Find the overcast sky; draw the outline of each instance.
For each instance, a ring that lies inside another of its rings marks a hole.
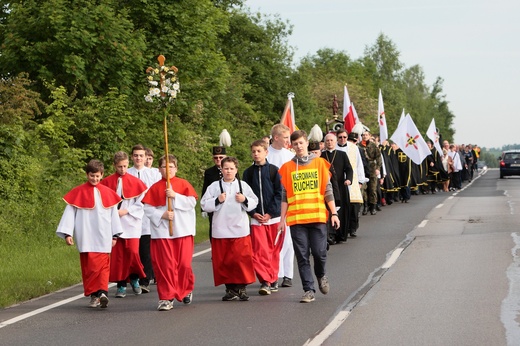
[[[400,59],[406,68],[418,64],[423,68],[427,84],[431,86],[438,76],[444,79],[443,89],[454,117],[455,143],[471,143],[486,147],[500,147],[507,144],[520,144],[520,116],[517,105],[520,101],[520,0],[440,0],[434,1],[414,0],[367,0],[363,1],[343,0],[245,0],[252,11],[267,14],[278,14],[293,25],[293,33],[288,43],[296,49],[296,61],[308,54],[313,54],[321,48],[330,48],[348,53],[353,60],[361,57],[366,46],[372,46],[380,33],[386,35],[396,46],[400,53]],[[386,114],[387,118],[401,114]],[[389,129],[389,136],[396,129]]]

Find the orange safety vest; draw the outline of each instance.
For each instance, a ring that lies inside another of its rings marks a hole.
[[[304,165],[297,164],[292,160],[282,165],[279,171],[282,183],[286,191],[288,206],[286,217],[286,224],[289,226],[297,224],[327,223],[327,212],[324,199],[326,186],[330,179],[330,164],[325,160],[321,158],[314,158],[308,164]]]

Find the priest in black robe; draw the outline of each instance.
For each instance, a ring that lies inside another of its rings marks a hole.
[[[340,150],[336,150],[337,142],[336,134],[330,133],[325,136],[325,150],[322,152],[321,157],[328,161],[334,169],[336,182],[337,182],[339,192],[339,196],[335,195],[336,205],[340,209],[337,211],[340,222],[340,226],[336,233],[336,242],[339,243],[347,241],[348,231],[347,233],[349,203],[350,199],[348,190],[348,186],[351,185],[353,177],[353,170],[347,154]]]

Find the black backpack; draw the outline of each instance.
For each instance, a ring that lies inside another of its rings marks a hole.
[[[275,183],[278,171],[278,167],[274,166],[276,165],[269,164],[270,172],[270,179],[273,184]],[[252,170],[246,170],[245,173],[247,172],[247,176],[244,176],[248,179],[244,179],[250,181],[252,180]]]
[[[238,181],[239,187],[239,191],[241,195],[243,193],[241,181],[238,176],[238,175],[237,173],[236,178]],[[222,184],[222,179],[219,179],[219,185],[221,193],[225,193],[224,192]]]

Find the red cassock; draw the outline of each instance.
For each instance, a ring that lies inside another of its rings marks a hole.
[[[129,238],[128,236],[124,238],[119,238],[112,250],[109,282],[128,281],[130,274],[136,274],[140,278],[145,278],[144,267],[141,261],[139,253],[139,238]],[[147,187],[140,179],[129,174],[121,175],[115,173],[101,180],[102,184],[117,192],[119,181],[121,178],[122,196],[125,200],[130,200],[138,197],[146,191]]]
[[[212,261],[214,276],[214,283],[217,287],[222,284],[250,284],[255,282],[255,275],[253,267],[252,250],[251,238],[248,234],[247,236],[238,238],[213,238],[211,243],[212,249]]]
[[[176,299],[180,301],[194,290],[195,277],[192,268],[192,262],[194,243],[194,239],[193,235],[170,238],[154,238],[152,229],[152,238],[150,242],[150,249],[153,267],[157,282],[157,289],[160,300],[169,300]],[[142,202],[157,208],[165,208],[166,202],[166,179],[163,179],[151,186],[144,198]],[[170,183],[172,190],[182,196],[198,198],[196,191],[189,182],[181,178],[174,177],[170,179]],[[176,213],[175,217],[179,218],[183,217],[181,213]],[[195,218],[194,212],[190,217]],[[152,224],[151,227],[157,227]]]
[[[89,296],[95,294],[100,290],[108,292],[108,287],[110,260],[110,254],[106,253],[90,252],[80,253],[80,263],[82,271],[82,278],[85,296]]]

